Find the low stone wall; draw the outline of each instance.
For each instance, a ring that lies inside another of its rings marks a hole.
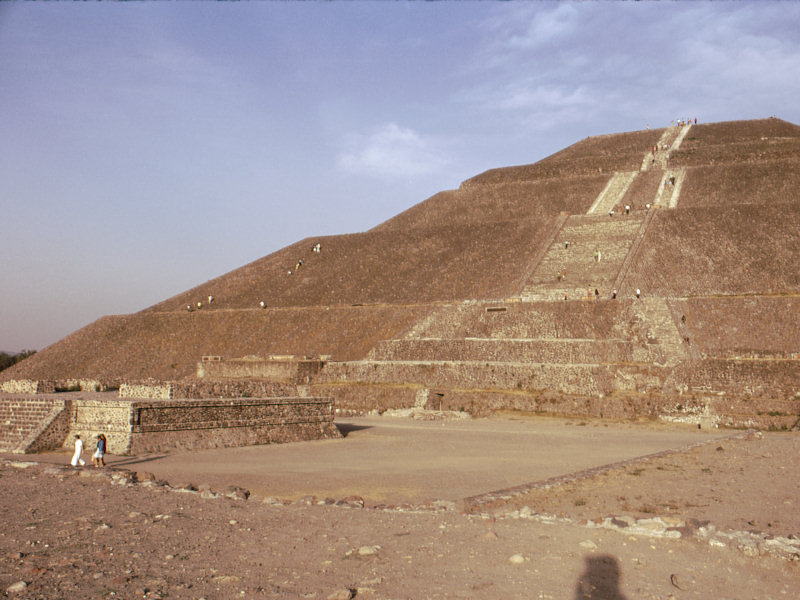
[[[130,453],[132,416],[132,408],[135,404],[129,400],[110,397],[105,395],[107,397],[94,399],[85,397],[74,399],[70,417],[70,431],[68,436],[64,441],[64,448],[72,448],[74,443],[74,437],[77,433],[84,440],[85,450],[93,452],[96,442],[96,436],[101,433],[106,436],[108,443],[107,453],[124,455]]]
[[[26,380],[13,380],[5,381],[0,383],[0,391],[9,394],[19,394],[34,395],[37,393],[38,385],[37,381],[30,380],[24,379]]]
[[[214,379],[229,378],[253,378],[266,379],[271,381],[295,384],[307,383],[323,368],[324,362],[320,360],[268,359],[256,359],[241,358],[237,359],[225,359],[214,361],[204,361],[197,364],[197,377]]]
[[[94,379],[76,379],[57,380],[33,380],[25,379],[0,382],[0,392],[10,394],[21,394],[30,395],[80,391],[95,392],[107,391],[111,389],[117,389],[114,384]]]
[[[93,448],[97,434],[104,433],[109,441],[109,452],[115,454],[131,454],[286,442],[341,437],[333,422],[333,401],[325,398],[239,398],[235,399],[173,400],[150,400],[106,399],[102,400],[78,399],[75,404],[70,435],[64,443],[64,447],[71,448],[75,434],[81,435],[88,448]]]
[[[178,400],[148,403],[137,402],[132,405],[132,422],[130,454],[177,449],[181,450],[287,442],[341,437],[333,423],[334,413],[333,400],[317,398],[248,398],[232,400]]]
[[[120,386],[119,391],[119,397],[125,399],[171,399],[173,396],[172,385],[168,383],[164,384],[158,383],[147,383],[131,384],[125,383]]]
[[[107,391],[114,388],[114,386],[96,379],[67,379],[60,385],[72,391],[97,392]]]
[[[121,385],[119,391],[119,397],[126,399],[168,399],[179,398],[192,399],[215,398],[240,398],[251,397],[256,398],[292,396],[297,394],[297,386],[285,383],[255,379],[241,380],[209,380],[155,383],[134,383]]]
[[[0,392],[11,394],[24,394],[29,395],[54,393],[58,385],[56,381],[50,380],[35,380],[24,379],[20,380],[10,380],[0,383]]]

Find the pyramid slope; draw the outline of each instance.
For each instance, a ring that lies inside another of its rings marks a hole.
[[[365,355],[379,340],[396,336],[424,317],[431,308],[423,305],[414,307],[395,306],[296,308],[262,311],[257,309],[184,312],[154,312],[105,317],[85,327],[2,373],[5,379],[97,379],[110,383],[151,379],[174,380],[194,376],[198,361],[205,355],[232,357],[281,355],[310,356],[328,355],[334,360],[355,360]]]
[[[385,231],[307,239],[154,306],[148,311],[186,311],[186,306],[205,301],[210,294],[215,298],[210,310],[257,307],[262,300],[269,307],[350,305],[355,304],[411,304],[472,298],[503,298],[511,294],[519,282],[524,268],[536,251],[551,220],[539,219],[458,225],[443,225],[405,231]],[[321,253],[313,253],[310,247],[321,242]],[[295,268],[298,259],[303,259],[303,267]]]
[[[621,291],[629,294],[637,287],[650,295],[669,297],[714,295],[777,294],[800,294],[800,246],[797,242],[800,229],[800,200],[779,204],[735,204],[657,212],[649,228]]]
[[[584,216],[616,171],[638,172],[624,199],[641,215],[671,169],[682,169],[686,176],[677,206],[650,211],[641,228],[642,237],[627,244],[629,255],[617,268],[621,294],[630,297],[637,286],[649,297],[676,298],[728,295],[793,295],[799,293],[797,232],[800,228],[800,168],[800,126],[776,119],[691,126],[680,148],[670,155],[666,170],[639,171],[645,154],[667,131],[662,129],[587,138],[535,164],[490,170],[464,182],[458,190],[443,191],[364,233],[305,239],[132,315],[105,317],[0,374],[0,380],[28,377],[35,379],[78,377],[170,379],[191,376],[200,357],[207,354],[234,357],[275,354],[330,355],[337,361],[363,360],[379,342],[404,336],[435,310],[447,322],[462,303],[502,300],[520,294],[548,253],[564,241],[558,237],[566,218],[595,220],[600,226],[606,215]],[[200,301],[206,306],[190,313],[185,308]],[[310,251],[317,242],[322,244],[321,254]],[[260,300],[267,304],[267,311],[257,309]],[[605,226],[592,228],[600,236]]]

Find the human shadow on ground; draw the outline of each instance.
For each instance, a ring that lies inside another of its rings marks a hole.
[[[350,423],[340,422],[333,423],[345,439],[348,435],[348,434],[354,431],[359,431],[372,428],[372,426],[358,425]]]
[[[123,466],[140,464],[159,460],[166,457],[168,454],[158,454],[160,455],[140,456],[133,456],[124,458],[120,460],[115,460],[109,462],[110,466]]]
[[[626,596],[619,590],[619,582],[621,573],[618,561],[614,556],[605,554],[584,557],[585,569],[578,579],[575,590],[574,600],[627,600]]]

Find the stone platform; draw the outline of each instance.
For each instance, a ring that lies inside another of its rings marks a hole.
[[[5,429],[20,431],[16,436],[4,435],[8,440],[2,449],[21,453],[71,447],[75,434],[81,435],[88,449],[92,447],[97,434],[102,433],[108,438],[110,454],[131,454],[276,443],[341,437],[333,423],[334,408],[333,399],[303,397],[171,399],[141,399],[121,398],[115,393],[66,393],[34,396],[0,395],[0,406],[5,418]],[[47,405],[47,415],[39,414],[43,403]]]

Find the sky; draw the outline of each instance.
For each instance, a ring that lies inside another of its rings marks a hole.
[[[388,2],[94,3],[0,2],[0,351],[39,350],[103,316],[136,312],[307,237],[365,231],[440,191],[491,168],[535,162],[587,136],[667,126],[673,118],[697,118],[702,122],[777,117],[800,124],[800,2]]]

